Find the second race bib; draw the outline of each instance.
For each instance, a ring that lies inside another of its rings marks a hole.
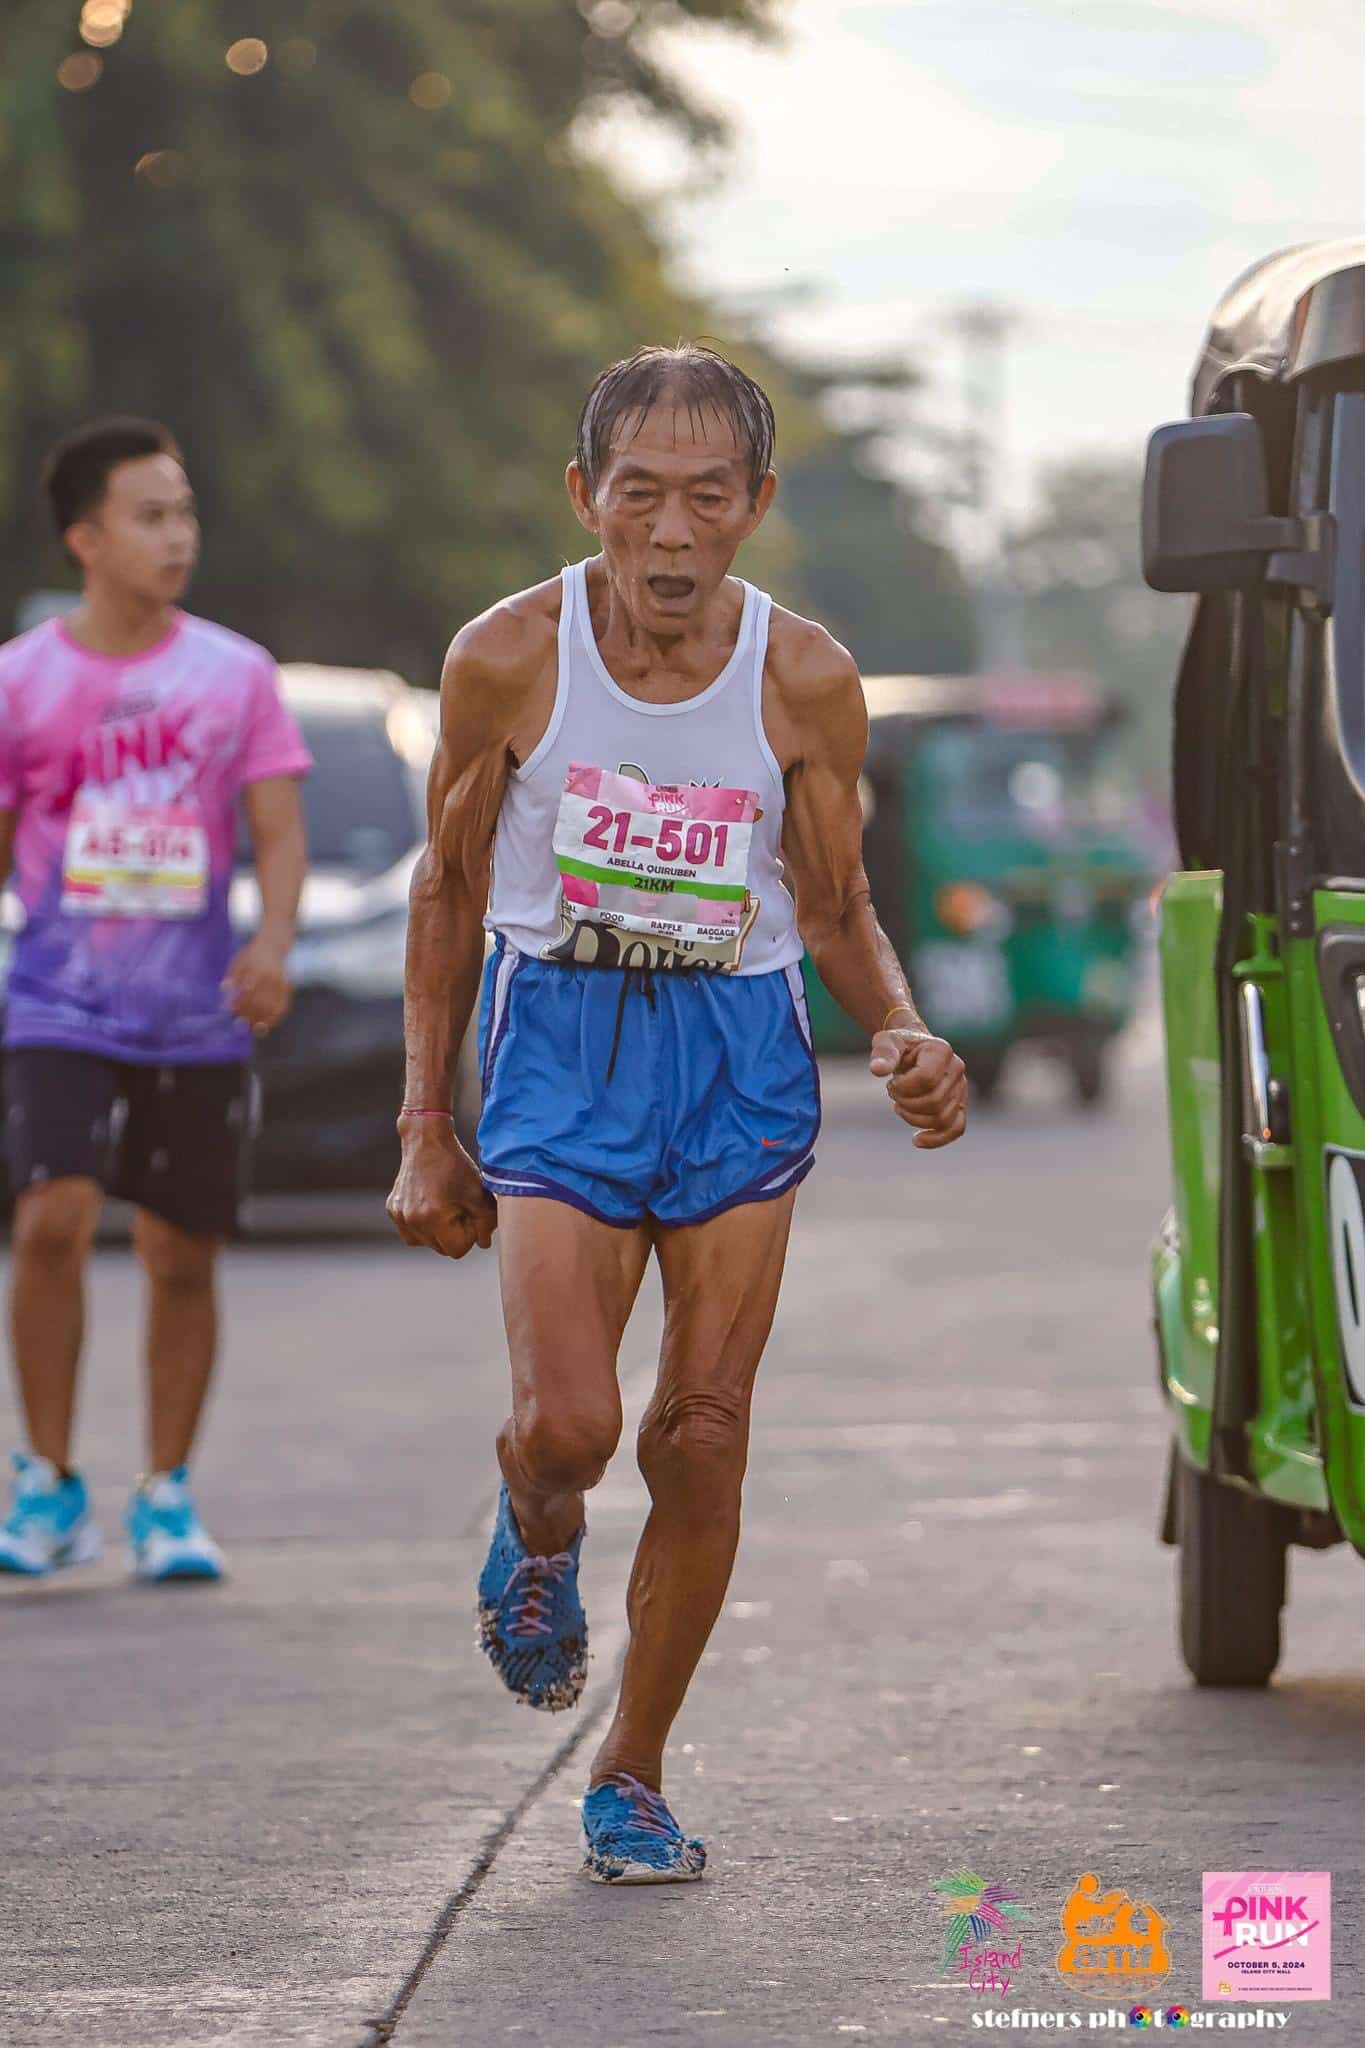
[[[74,803],[65,846],[61,908],[63,912],[110,918],[187,918],[201,916],[208,906],[209,852],[207,835],[194,800],[165,805],[131,806],[120,800],[102,800],[82,789]]]

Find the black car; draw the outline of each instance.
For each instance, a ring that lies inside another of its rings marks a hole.
[[[260,1043],[255,1060],[263,1110],[253,1155],[252,1187],[260,1191],[378,1188],[391,1181],[398,1155],[394,1121],[404,1085],[403,976],[408,886],[425,833],[425,780],[436,729],[437,699],[390,674],[301,666],[282,669],[283,692],[315,760],[314,773],[302,784],[310,863],[291,963],[295,999],[288,1019]],[[244,826],[229,905],[234,924],[245,938],[259,916],[259,897]],[[478,1108],[472,1031],[462,1055],[456,1107],[467,1134]],[[0,910],[0,988],[18,909],[11,895]]]
[[[252,1186],[259,1191],[387,1186],[396,1168],[398,1152],[394,1121],[404,1088],[403,976],[408,890],[414,863],[425,838],[425,784],[436,728],[438,699],[386,673],[287,665],[281,672],[285,698],[300,725],[316,766],[302,788],[311,862],[291,965],[295,1002],[284,1024],[262,1041],[256,1058],[264,1109],[254,1153]],[[244,841],[243,868],[233,886],[232,918],[245,935],[254,925],[259,901]],[[478,1112],[472,1031],[461,1058],[456,1107],[466,1133]]]

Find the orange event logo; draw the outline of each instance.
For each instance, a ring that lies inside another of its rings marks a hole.
[[[1164,1940],[1167,1922],[1148,1902],[1132,1899],[1121,1887],[1102,1891],[1100,1877],[1092,1871],[1080,1876],[1062,1908],[1060,1922],[1064,1938],[1055,1963],[1062,1980],[1079,1995],[1098,1999],[1121,1998],[1155,1988],[1170,1970],[1170,1956]]]

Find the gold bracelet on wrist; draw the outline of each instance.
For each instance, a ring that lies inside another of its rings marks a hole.
[[[887,1013],[880,1027],[881,1030],[887,1030],[890,1018],[900,1011],[904,1011],[911,1015],[917,1025],[919,1021],[918,1016],[910,1004],[902,1003],[893,1006]]]

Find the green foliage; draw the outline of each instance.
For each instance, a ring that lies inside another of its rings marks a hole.
[[[882,445],[889,437],[905,438],[916,430],[911,409],[921,380],[903,359],[867,359],[837,364],[783,362],[757,346],[746,366],[771,391],[784,429],[777,456],[779,524],[791,537],[772,584],[785,601],[808,609],[853,653],[863,673],[960,673],[971,669],[976,651],[973,602],[955,556],[935,532],[931,514],[917,493],[883,467]]]
[[[561,484],[582,393],[601,364],[647,341],[716,328],[715,316],[675,292],[651,223],[575,141],[581,116],[614,95],[630,95],[699,144],[716,142],[716,125],[666,71],[653,30],[694,18],[761,35],[774,28],[779,0],[410,0],[136,0],[94,86],[68,91],[56,74],[79,43],[79,0],[8,0],[0,84],[0,252],[7,288],[0,312],[0,619],[22,593],[63,573],[34,511],[33,480],[46,447],[81,417],[126,410],[164,419],[182,441],[203,508],[207,549],[192,603],[294,657],[393,665],[430,681],[454,624],[584,549]],[[880,514],[863,481],[826,448],[822,481],[792,474],[792,510],[813,546],[775,519],[751,557],[793,600],[821,592],[850,548],[844,522]],[[807,392],[778,389],[784,450],[820,439]],[[226,61],[230,46],[249,36],[269,41],[265,68],[240,76]]]
[[[916,498],[872,467],[857,436],[832,435],[803,459],[781,471],[779,503],[797,535],[797,574],[816,616],[851,650],[864,673],[963,673],[972,667],[974,639],[970,600],[953,556],[926,532]]]
[[[75,0],[10,0],[0,110],[5,194],[0,251],[8,287],[0,320],[0,608],[53,571],[32,514],[32,479],[46,445],[80,416],[123,409],[165,418],[182,439],[204,504],[208,547],[194,602],[293,655],[396,662],[428,677],[453,622],[553,565],[576,546],[559,476],[583,389],[600,364],[683,319],[647,223],[573,147],[571,125],[594,94],[631,90],[685,125],[700,119],[640,49],[642,28],[691,13],[762,28],[769,10],[755,0],[589,7],[591,19],[629,33],[600,35],[564,0],[278,0],[266,10],[242,0],[138,0],[91,90],[63,90],[56,70],[79,45]],[[236,39],[267,33],[271,59],[257,75],[234,75],[224,57]],[[412,84],[431,73],[439,83],[414,105]]]

